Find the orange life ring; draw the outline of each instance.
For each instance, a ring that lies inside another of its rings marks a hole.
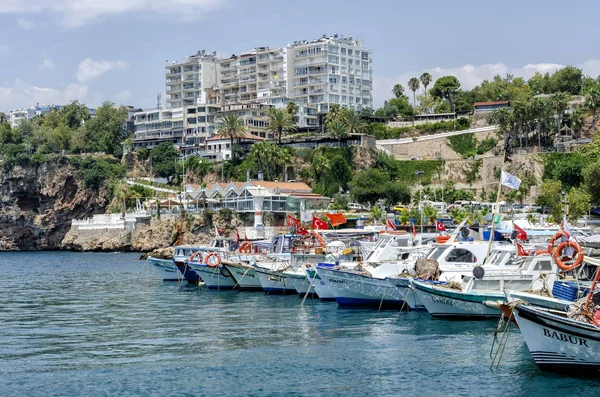
[[[221,260],[220,256],[216,253],[211,253],[206,257],[205,264],[209,267],[217,267],[220,265],[221,261]],[[214,257],[215,259],[216,257],[216,262],[211,262],[210,259]]]
[[[436,238],[435,238],[437,243],[443,243],[447,242],[450,238],[452,236],[446,235],[442,235],[440,236],[436,236]]]
[[[242,253],[251,253],[252,251],[252,243],[248,242],[244,242],[240,245],[239,250],[239,252]]]
[[[566,231],[560,230],[549,240],[548,245],[548,253],[553,256],[554,250],[554,244],[557,239],[564,237],[568,239],[569,239],[570,235],[565,232]]]
[[[189,258],[189,262],[193,262],[196,257],[198,256],[202,256],[202,251],[197,251],[193,253],[192,253],[190,257]]]
[[[556,263],[559,268],[564,271],[568,271],[572,270],[576,268],[582,263],[583,259],[583,253],[581,248],[577,242],[571,241],[566,241],[559,244],[553,256]],[[568,257],[567,261],[574,260],[574,263],[570,265],[563,263],[564,256],[563,258],[562,254],[566,247],[572,248],[576,251],[572,257]]]

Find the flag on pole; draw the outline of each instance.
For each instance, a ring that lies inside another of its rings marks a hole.
[[[392,229],[393,230],[397,230],[396,226],[389,217],[388,219],[387,217],[386,224],[386,228]]]
[[[527,240],[528,237],[526,231],[520,227],[516,224],[514,224],[514,230],[517,231],[516,239],[523,241]]]
[[[415,224],[412,220],[411,223],[413,236],[417,237],[416,236],[417,234]]]
[[[518,190],[520,186],[521,182],[522,181],[518,178],[514,176],[503,171],[501,173],[501,185],[507,186],[508,187],[512,189]]]
[[[244,238],[246,242],[250,240],[247,238],[247,234],[245,234],[245,238]]]
[[[320,230],[328,230],[328,224],[324,221],[318,218],[314,217],[313,216],[312,227],[313,229]]]
[[[239,243],[240,241],[240,237],[239,232],[236,228],[236,243]]]
[[[220,231],[215,224],[215,234],[217,238],[220,238]]]
[[[442,222],[438,221],[436,221],[436,230],[439,231],[445,231],[447,230],[445,226]]]

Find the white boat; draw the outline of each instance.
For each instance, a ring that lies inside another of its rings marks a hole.
[[[254,264],[255,271],[264,291],[270,294],[298,294],[292,280],[284,274],[285,270],[292,269],[288,262],[273,259],[271,260],[264,260]]]
[[[308,267],[306,266],[302,269],[304,270],[308,280],[310,281],[317,295],[321,300],[330,301],[334,301],[335,297],[323,279],[319,275],[316,271],[316,267],[314,266]],[[321,266],[332,267],[336,266],[335,264],[321,264]]]
[[[263,291],[262,286],[259,279],[253,266],[247,264],[242,262],[222,261],[222,266],[225,266],[230,273],[232,274],[235,281],[240,290],[258,290]]]
[[[235,279],[232,276],[231,272],[225,267],[219,264],[218,266],[210,266],[205,263],[188,262],[188,266],[198,274],[209,289],[224,290],[232,290],[236,285]]]
[[[540,289],[545,287],[551,290],[556,277],[557,270],[549,255],[541,255],[529,257],[518,257],[496,266],[487,263],[482,266],[473,269],[473,275],[463,277],[462,288],[456,289],[446,284],[434,284],[418,281],[413,281],[412,286],[418,299],[423,303],[427,311],[434,317],[468,318],[469,319],[491,317],[497,317],[500,313],[499,302],[506,302],[505,289],[519,291]]]
[[[303,296],[307,294],[316,294],[316,292],[312,285],[312,283],[307,276],[304,270],[300,266],[296,270],[290,269],[283,272],[283,275],[290,279],[296,290],[298,294]]]
[[[164,281],[180,281],[182,277],[180,276],[176,266],[172,260],[168,260],[156,258],[150,256],[146,259],[148,263],[153,266],[157,273],[162,279]]]
[[[420,246],[414,246],[410,235],[384,234],[375,246],[373,252],[358,272],[341,268],[326,269],[318,267],[317,271],[335,297],[336,301],[341,305],[394,306],[402,307],[406,305],[408,293],[408,283],[399,282],[398,275],[411,272],[418,258],[436,259],[442,263],[452,261],[451,270],[460,269],[461,272],[471,271],[474,265],[483,262],[487,248],[487,244],[483,242],[460,242],[452,239],[450,243]],[[393,259],[382,260],[376,255],[389,256],[389,252],[395,253]],[[460,271],[450,271],[445,277],[455,277]],[[419,302],[412,300],[413,307],[417,306]],[[393,276],[395,280],[388,280]]]
[[[549,312],[548,310],[522,304],[517,304],[512,311],[514,317],[529,350],[534,360],[540,369],[555,372],[582,375],[590,373],[596,376],[600,375],[600,327],[565,317],[565,316]]]

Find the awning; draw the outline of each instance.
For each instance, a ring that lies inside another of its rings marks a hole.
[[[347,221],[343,213],[334,213],[336,214],[331,213],[327,213],[326,215],[333,227],[334,226],[335,227],[346,223]]]

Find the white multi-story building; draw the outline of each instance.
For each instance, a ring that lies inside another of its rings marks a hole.
[[[372,92],[373,84],[371,51],[357,39],[335,35],[330,37],[324,36],[316,40],[295,42],[286,47],[286,59],[288,75],[287,85],[288,97],[299,105],[313,104],[318,106],[318,112],[323,113],[328,112],[331,105],[335,104],[352,109],[357,110],[373,106]]]
[[[252,51],[237,55],[221,60],[220,65],[220,76],[221,82],[219,86],[221,103],[225,105],[243,103],[284,104],[286,96],[286,78],[285,49],[277,48],[259,47]]]
[[[176,108],[210,102],[210,91],[220,83],[220,61],[215,52],[208,54],[203,50],[196,54],[188,57],[181,61],[175,61],[165,67],[166,81],[167,107]]]
[[[183,143],[184,131],[184,108],[177,108],[175,109],[155,109],[145,110],[141,112],[135,113],[135,128],[134,149],[145,147],[150,149],[158,145],[163,142],[169,142],[179,146]]]
[[[35,104],[37,105],[26,109],[16,109],[9,112],[8,119],[11,127],[15,128],[23,121],[29,120],[37,116],[42,116],[47,114],[53,110],[57,110],[62,108],[62,105],[45,105]],[[91,118],[95,117],[96,113],[96,108],[88,108],[88,112]]]

